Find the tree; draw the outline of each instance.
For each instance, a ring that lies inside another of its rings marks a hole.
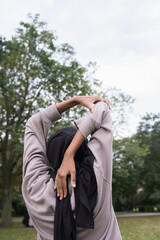
[[[115,202],[116,207],[121,207],[122,203],[125,210],[129,210],[133,209],[135,203],[140,210],[147,211],[153,211],[155,208],[160,209],[160,190],[160,180],[159,176],[160,166],[160,152],[159,148],[160,142],[160,114],[146,114],[142,119],[137,130],[136,134],[129,138],[118,139],[114,141],[113,183],[113,198]],[[137,190],[141,190],[139,191],[137,195]]]
[[[39,20],[39,14],[34,17],[29,16],[30,22],[27,23],[21,22],[15,36],[13,36],[11,40],[7,40],[1,36],[0,41],[0,123],[1,127],[0,132],[0,174],[2,186],[3,203],[2,214],[2,226],[11,226],[11,190],[18,176],[21,175],[22,163],[24,125],[33,112],[38,107],[43,107],[47,104],[48,105],[53,101],[60,101],[78,94],[79,95],[86,95],[93,94],[91,87],[90,76],[87,75],[88,68],[83,67],[74,57],[75,51],[70,45],[66,44],[57,45],[56,42],[57,38],[55,34],[47,29],[46,23]],[[76,113],[77,115],[81,113],[82,109],[80,108]],[[75,115],[74,111],[71,112],[72,116]]]
[[[133,104],[135,100],[131,95],[125,93],[120,89],[114,88],[110,88],[105,91],[107,94],[107,96],[106,96],[109,100],[111,104],[112,113],[113,125],[113,129],[114,137],[117,139],[121,139],[124,134],[124,130],[126,133],[127,122],[130,116],[130,113],[133,113],[132,103]]]
[[[75,53],[73,48],[67,43],[58,45],[56,41],[57,37],[55,33],[48,30],[45,22],[39,20],[39,14],[33,17],[29,15],[29,22],[20,22],[20,25],[15,34],[10,40],[6,40],[4,37],[0,37],[0,123],[1,127],[0,132],[0,174],[3,203],[2,212],[2,221],[1,225],[7,227],[11,226],[12,191],[15,185],[19,185],[18,181],[21,177],[22,171],[23,138],[24,132],[24,126],[27,120],[38,107],[44,107],[54,101],[56,102],[61,101],[76,95],[86,95],[95,94],[95,91],[100,92],[101,82],[92,78],[95,67],[93,63],[89,63],[86,67],[82,66],[75,58]],[[64,115],[61,127],[72,124],[67,120],[69,115],[71,120],[82,115],[85,110],[79,106]],[[131,104],[127,97],[121,93],[122,98],[119,100],[117,96],[118,91],[112,95],[113,102],[121,102]],[[59,127],[57,122],[54,126],[54,131]],[[102,94],[107,95],[104,92]]]
[[[134,195],[136,195],[138,189],[142,187],[141,185],[141,181],[139,181],[139,176],[140,170],[143,165],[143,160],[144,156],[146,156],[148,152],[148,147],[144,144],[140,146],[139,142],[135,135],[131,137],[125,138],[117,140],[114,141],[113,167],[113,197],[115,204],[115,206],[117,201],[119,205],[120,204],[120,200],[126,205],[122,207],[126,210],[132,210],[135,204]],[[119,208],[118,210],[123,210]]]
[[[160,143],[160,113],[156,114],[154,114],[150,113],[143,117],[139,125],[136,138],[140,140],[140,146],[144,145],[143,144],[147,145],[148,149],[148,153],[143,159],[144,163],[141,169],[140,173],[140,177],[143,189],[142,194],[141,192],[142,198],[142,204],[145,205],[146,210],[153,210],[154,206],[160,209],[160,179],[159,175],[160,169],[160,147],[159,149]]]

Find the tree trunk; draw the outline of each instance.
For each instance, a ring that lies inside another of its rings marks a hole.
[[[2,210],[1,227],[11,227],[12,217],[12,208],[11,191],[11,186],[8,180],[4,185],[5,186],[4,188],[3,195]]]

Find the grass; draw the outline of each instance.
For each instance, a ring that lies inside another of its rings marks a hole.
[[[0,240],[36,240],[37,238],[37,234],[34,228],[25,228],[22,223],[13,223],[12,228],[8,229],[0,228]]]
[[[124,218],[119,218],[118,221],[119,225],[123,240],[160,240],[160,217],[158,216],[156,217],[142,217]]]
[[[156,217],[143,217],[123,218],[118,218],[118,222],[120,227],[121,235],[122,233],[123,240],[160,240],[160,217],[158,216]],[[21,222],[18,222],[13,224],[12,228],[8,229],[5,229],[1,228],[0,231],[0,240],[35,240],[37,239],[37,235],[35,230],[33,229],[35,228],[25,228]]]

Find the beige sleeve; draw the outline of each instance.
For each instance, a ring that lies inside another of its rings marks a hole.
[[[77,120],[75,120],[75,124],[77,127],[81,132],[86,139],[88,135],[93,133],[95,131],[99,129],[102,125],[104,119],[108,113],[109,111],[108,105],[104,102],[99,102],[95,104],[94,108],[94,112],[92,113],[88,112],[85,116]]]

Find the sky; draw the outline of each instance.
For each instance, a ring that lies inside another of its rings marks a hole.
[[[28,13],[34,14],[39,13],[41,18],[48,23],[48,28],[56,31],[60,42],[66,42],[73,46],[76,52],[76,57],[82,65],[86,65],[90,61],[97,62],[97,69],[95,77],[103,82],[103,88],[106,89],[110,87],[120,88],[124,93],[129,94],[136,99],[134,106],[134,112],[129,121],[128,129],[125,135],[135,133],[141,115],[143,116],[148,112],[156,113],[160,112],[160,18],[160,0],[59,0],[1,0],[0,17],[0,35],[10,38],[15,32],[15,28],[18,27],[20,21],[26,21]]]

